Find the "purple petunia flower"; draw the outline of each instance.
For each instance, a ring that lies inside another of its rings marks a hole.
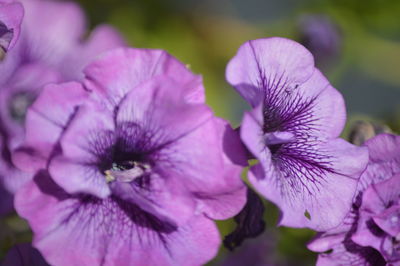
[[[79,6],[74,3],[44,0],[22,0],[25,12],[21,29],[20,37],[14,48],[8,52],[4,61],[0,63],[0,181],[9,192],[14,193],[22,183],[33,176],[20,172],[13,164],[10,155],[11,151],[23,141],[25,132],[24,125],[26,110],[35,99],[44,85],[54,82],[77,80],[83,79],[82,68],[101,52],[124,45],[124,42],[119,34],[109,26],[103,25],[96,27],[86,42],[81,42],[86,30],[85,16]]]
[[[19,37],[20,32],[20,28],[24,13],[23,7],[20,3],[9,0],[0,0],[0,61],[5,58],[5,53],[9,50],[13,48],[15,44]]]
[[[400,173],[389,179],[376,184],[372,184],[363,194],[362,203],[360,209],[360,218],[358,222],[357,230],[351,239],[358,244],[368,247],[373,247],[381,253],[388,263],[400,264]]]
[[[86,77],[83,83],[69,83],[47,86],[28,112],[26,142],[13,156],[14,162],[23,169],[36,172],[35,178],[18,191],[15,201],[17,212],[28,221],[34,233],[34,246],[39,249],[47,261],[53,265],[201,265],[216,255],[221,241],[216,226],[211,219],[225,219],[238,213],[244,205],[246,197],[246,188],[240,178],[245,153],[238,137],[225,121],[215,118],[210,110],[204,103],[204,91],[199,77],[194,75],[183,65],[163,51],[139,49],[118,49],[107,54],[87,67],[85,71]]]
[[[395,262],[396,255],[396,247],[398,253],[398,243],[396,239],[399,235],[397,219],[399,215],[398,206],[399,193],[400,155],[400,137],[389,134],[381,134],[365,142],[365,146],[368,147],[370,156],[368,167],[362,175],[357,188],[357,194],[353,201],[352,209],[339,227],[320,234],[309,245],[310,249],[317,252],[325,252],[332,249],[332,252],[319,254],[317,265],[384,265]]]
[[[342,96],[329,83],[319,70],[315,68],[312,55],[301,45],[291,40],[280,38],[271,38],[249,41],[242,45],[234,58],[229,62],[226,72],[227,80],[251,105],[254,109],[245,114],[241,127],[241,137],[243,142],[259,162],[249,170],[249,180],[261,194],[278,205],[284,213],[280,224],[293,227],[308,227],[317,230],[323,230],[337,226],[349,210],[359,177],[366,165],[368,157],[367,149],[353,146],[338,137],[344,126],[346,116]]]

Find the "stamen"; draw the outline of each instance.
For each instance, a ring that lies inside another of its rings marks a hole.
[[[107,183],[110,183],[114,181],[115,179],[115,178],[112,174],[110,170],[106,170],[105,173],[105,178]]]
[[[109,183],[114,182],[112,181],[124,182],[128,183],[150,172],[150,165],[145,163],[140,163],[133,161],[127,161],[122,164],[118,164],[114,163],[113,164],[111,169],[104,172],[105,174],[106,182]]]

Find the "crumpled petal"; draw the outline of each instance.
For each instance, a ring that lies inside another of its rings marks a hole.
[[[358,222],[357,230],[352,237],[352,240],[358,244],[364,246],[371,246],[380,251],[388,261],[400,260],[400,256],[396,252],[395,246],[397,241],[393,239],[398,238],[400,231],[399,217],[400,215],[399,197],[400,191],[400,175],[398,174],[386,180],[372,185],[364,192],[362,204],[360,210],[360,219]]]

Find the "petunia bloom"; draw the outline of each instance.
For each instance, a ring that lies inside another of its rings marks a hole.
[[[385,265],[388,263],[394,263],[399,260],[398,253],[398,243],[399,229],[397,221],[399,216],[399,186],[400,180],[399,176],[400,172],[400,137],[389,134],[381,134],[365,142],[365,146],[369,148],[370,153],[369,163],[367,168],[361,177],[353,203],[351,210],[339,227],[320,234],[308,245],[310,249],[317,252],[325,252],[331,250],[333,252],[320,254],[316,265]]]
[[[372,184],[363,194],[362,203],[360,209],[360,217],[357,229],[352,238],[354,242],[363,246],[367,246],[373,247],[381,253],[388,263],[400,264],[400,173],[389,179],[376,184]]]
[[[164,52],[157,50],[133,49],[118,49],[107,54],[87,67],[83,83],[69,83],[47,86],[27,114],[27,136],[24,144],[13,156],[14,162],[24,170],[36,172],[35,178],[18,191],[16,198],[16,209],[21,216],[27,219],[34,233],[33,244],[51,265],[201,265],[215,256],[221,242],[217,229],[212,219],[225,219],[236,215],[244,205],[246,197],[246,188],[240,178],[245,153],[239,138],[226,122],[213,116],[212,112],[204,103],[204,93],[199,78],[188,71],[185,66]],[[61,89],[65,94],[58,94]]]
[[[43,86],[49,83],[83,79],[83,67],[101,53],[124,45],[124,41],[117,31],[106,25],[101,25],[95,28],[87,40],[81,41],[87,30],[84,14],[76,3],[45,0],[21,0],[25,13],[21,27],[21,34],[13,49],[8,52],[4,60],[0,64],[0,181],[9,192],[14,193],[22,183],[32,177],[16,169],[10,158],[10,152],[23,141],[25,132],[24,123],[27,109],[39,94]],[[13,33],[19,33],[15,29]]]
[[[5,57],[5,53],[9,50],[13,48],[15,44],[19,37],[21,24],[23,19],[24,11],[23,7],[20,3],[8,0],[0,0],[0,61]]]
[[[260,193],[280,207],[284,215],[279,224],[294,227],[307,227],[320,231],[335,227],[340,223],[349,210],[359,177],[366,166],[368,158],[367,148],[360,148],[350,144],[338,137],[343,128],[346,117],[343,99],[339,92],[333,88],[319,70],[314,67],[313,56],[301,45],[291,40],[280,38],[269,38],[249,41],[242,45],[235,56],[227,65],[226,77],[229,82],[253,108],[244,115],[240,132],[242,140],[249,150],[259,162],[249,170],[249,180]]]

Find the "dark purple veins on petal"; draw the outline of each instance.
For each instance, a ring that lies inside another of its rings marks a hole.
[[[89,147],[85,147],[98,159],[94,162],[88,162],[88,164],[93,166],[104,175],[107,182],[112,182],[116,181],[130,183],[140,188],[149,190],[151,186],[151,173],[157,166],[157,162],[169,159],[162,155],[161,149],[165,148],[162,144],[164,140],[161,134],[156,130],[134,122],[123,122],[116,125],[115,131],[108,131],[96,132],[90,136]]]
[[[91,195],[81,194],[71,195],[67,193],[53,181],[46,171],[42,170],[34,177],[34,181],[38,186],[43,194],[51,195],[60,201],[71,200],[75,203],[71,205],[65,211],[64,217],[59,226],[67,226],[69,225],[77,227],[73,230],[84,238],[90,227],[96,228],[98,234],[103,233],[111,237],[116,234],[121,236],[121,240],[130,244],[131,238],[139,238],[139,241],[160,241],[168,251],[168,235],[176,231],[177,227],[174,225],[159,219],[153,215],[143,210],[134,203],[125,201],[113,195],[105,199],[100,199]],[[82,230],[82,234],[78,233]]]
[[[261,71],[259,86],[264,91],[263,110],[263,125],[262,129],[264,134],[276,132],[288,132],[293,134],[294,138],[277,144],[267,145],[272,155],[272,159],[285,178],[290,178],[289,184],[294,188],[305,188],[309,194],[314,194],[313,189],[319,189],[316,187],[308,187],[304,184],[309,181],[316,185],[322,182],[326,174],[335,172],[331,166],[333,158],[321,149],[316,147],[319,143],[316,136],[318,131],[317,127],[318,123],[318,117],[314,115],[313,110],[318,96],[306,98],[299,92],[299,85],[293,85],[289,84],[283,73],[280,77],[276,76],[267,78]]]

